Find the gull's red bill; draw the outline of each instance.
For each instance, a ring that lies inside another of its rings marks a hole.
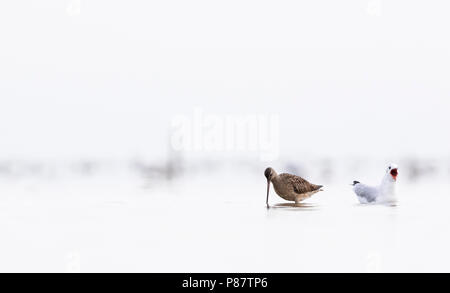
[[[398,175],[398,169],[392,169],[390,173],[393,178],[396,179]]]

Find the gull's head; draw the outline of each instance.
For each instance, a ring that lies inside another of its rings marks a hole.
[[[387,169],[386,172],[390,177],[391,178],[395,181],[397,180],[398,172],[398,166],[395,164],[390,164]]]

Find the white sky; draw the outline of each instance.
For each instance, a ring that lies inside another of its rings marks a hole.
[[[1,1],[0,6],[0,157],[32,157],[159,156],[167,150],[167,130],[173,117],[180,114],[191,115],[194,107],[202,107],[207,113],[228,115],[236,114],[275,113],[280,115],[281,136],[280,145],[283,155],[303,153],[325,156],[350,154],[382,156],[448,154],[450,143],[447,127],[450,123],[450,34],[449,1],[443,1],[297,1],[211,1],[115,1],[107,0],[55,1]]]

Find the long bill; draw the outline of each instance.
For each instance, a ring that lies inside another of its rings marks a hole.
[[[269,207],[268,199],[269,197],[270,184],[270,180],[267,180],[267,192],[266,203],[268,209]]]

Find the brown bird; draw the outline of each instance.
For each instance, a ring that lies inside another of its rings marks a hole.
[[[267,195],[266,202],[268,209],[269,207],[268,201],[270,186],[271,181],[277,194],[282,198],[288,201],[294,201],[296,204],[310,197],[317,192],[321,191],[322,185],[315,185],[310,183],[304,179],[298,176],[285,173],[278,175],[273,168],[268,167],[265,171],[265,176],[267,179]]]

